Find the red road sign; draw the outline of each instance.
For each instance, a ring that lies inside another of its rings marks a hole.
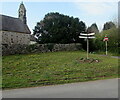
[[[108,41],[108,37],[104,37],[103,41]]]

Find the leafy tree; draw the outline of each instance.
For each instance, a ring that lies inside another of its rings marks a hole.
[[[87,31],[90,32],[99,33],[98,27],[97,26],[95,22],[94,24],[93,24],[89,27],[88,27]]]
[[[80,33],[85,31],[86,30],[86,26],[84,22],[79,20],[78,18],[69,17],[69,16],[57,13],[48,13],[48,15],[47,13],[42,21],[38,22],[33,31],[34,34],[37,38],[38,36],[38,42],[41,43],[75,43],[83,41],[82,38],[80,41],[79,37]]]
[[[111,22],[106,22],[104,25],[103,30],[107,30],[113,28],[117,27],[116,26],[113,22],[109,21]]]

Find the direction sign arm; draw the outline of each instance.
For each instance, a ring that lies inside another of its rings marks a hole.
[[[89,38],[87,37],[83,36],[79,36],[79,38]]]
[[[87,37],[90,38],[96,38],[93,36],[91,37]]]
[[[89,36],[90,35],[94,35],[95,33],[83,34],[85,33],[80,33],[80,35],[84,35]]]

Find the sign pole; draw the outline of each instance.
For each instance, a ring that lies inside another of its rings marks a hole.
[[[107,40],[106,42],[106,56],[107,54]]]
[[[87,37],[87,59],[88,59],[89,47],[89,41]]]
[[[105,40],[106,50],[106,56],[108,52],[107,50],[107,47],[108,43],[107,45],[108,39],[108,37],[106,35],[103,40],[104,42]]]

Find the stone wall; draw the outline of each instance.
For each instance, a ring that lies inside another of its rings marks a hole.
[[[29,44],[30,42],[30,34],[20,33],[13,32],[5,31],[0,31],[0,34],[2,34],[2,44],[12,45],[15,44],[21,44],[21,45],[25,44]]]
[[[48,44],[41,44],[27,45],[23,45],[17,44],[9,45],[3,44],[2,47],[2,55],[8,55],[17,54],[21,54],[36,53],[51,52],[62,51],[76,51],[81,49],[81,44],[78,43],[74,44],[54,44],[50,43]]]

